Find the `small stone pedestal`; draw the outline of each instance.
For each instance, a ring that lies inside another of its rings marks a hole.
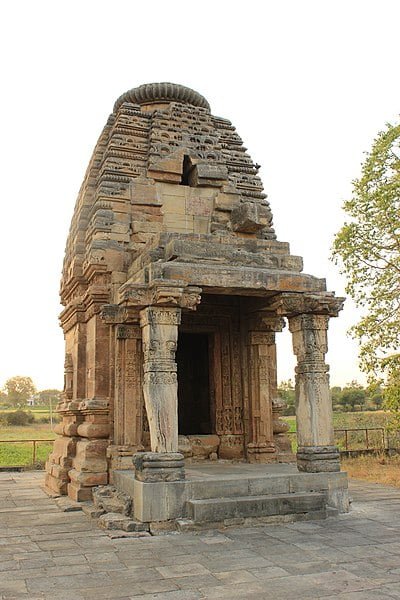
[[[160,453],[152,452],[140,452],[133,455],[133,463],[135,467],[135,479],[147,483],[166,482],[181,481],[185,479],[184,460],[183,454],[176,452],[164,452]]]
[[[188,499],[189,486],[185,480],[184,458],[182,453],[175,452],[139,452],[134,455],[133,460],[135,471],[133,483],[133,490],[126,490],[133,498],[134,518],[142,522],[158,522],[176,519],[184,517],[185,504]]]
[[[337,447],[338,446],[331,445],[327,446],[316,446],[298,447],[297,454],[297,464],[299,471],[315,473],[320,472],[336,472],[340,471],[340,454]]]

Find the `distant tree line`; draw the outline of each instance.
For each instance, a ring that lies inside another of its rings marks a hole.
[[[374,383],[365,388],[356,381],[352,381],[344,387],[335,386],[330,389],[331,393],[333,410],[339,412],[373,411],[383,409],[383,390],[380,384]],[[285,402],[286,406],[284,413],[286,415],[295,415],[295,390],[293,382],[289,379],[280,383],[278,390],[279,397]]]
[[[23,376],[15,376],[8,379],[0,392],[0,402],[4,407],[17,408],[25,408],[28,404],[38,406],[55,406],[60,399],[61,392],[56,389],[49,389],[38,391],[31,377]]]

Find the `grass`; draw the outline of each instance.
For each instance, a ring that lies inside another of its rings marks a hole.
[[[387,419],[387,414],[383,411],[362,411],[364,412],[347,413],[349,412],[344,413],[336,412],[333,413],[333,424],[335,429],[348,428],[366,428],[385,427]],[[288,423],[290,427],[289,431],[292,432],[296,431],[296,416],[287,416],[282,418]]]
[[[360,456],[356,458],[346,458],[341,461],[342,471],[347,471],[349,477],[362,480],[396,487],[400,488],[400,456],[391,456],[393,457],[367,455],[369,456]]]
[[[2,426],[0,429],[0,440],[41,440],[55,439],[56,435],[51,431],[50,424],[41,424],[37,423],[25,427],[19,426]],[[28,466],[32,464],[33,448],[33,444],[29,442],[23,443],[0,443],[0,467]],[[42,466],[48,455],[52,449],[52,442],[48,443],[36,443],[36,456],[35,467]]]
[[[349,431],[347,434],[347,449],[354,450],[358,450],[365,449],[367,445],[365,429],[385,428],[387,423],[387,414],[383,411],[363,411],[365,412],[345,413],[333,412],[333,424],[335,430],[346,429],[359,429],[362,431]],[[384,441],[382,431],[368,431],[368,447],[379,450],[384,449]],[[346,433],[338,431],[335,434],[335,442],[341,451],[346,449]],[[289,425],[289,433],[294,433],[296,430],[296,416],[288,416],[283,418]],[[291,435],[292,447],[294,452],[296,449],[296,444],[295,435]],[[391,447],[397,447],[398,441],[395,445],[391,444]]]
[[[50,411],[48,407],[42,406],[27,406],[19,408],[13,407],[8,407],[0,406],[0,412],[9,413],[14,412],[18,410],[22,410],[26,412],[32,412],[35,417],[48,416],[50,415]],[[53,408],[53,413],[55,412]]]
[[[0,443],[0,467],[9,467],[22,466],[26,467],[43,468],[45,462],[52,449],[52,443],[36,443],[36,455],[34,463],[33,460],[33,443],[21,443],[3,443],[5,444]]]
[[[342,470],[348,472],[349,477],[400,488],[400,456],[388,457],[384,455],[363,455],[353,458],[341,458]],[[333,423],[335,429],[358,429],[386,427],[387,417],[384,411],[367,411],[351,413],[333,413]],[[359,449],[365,447],[365,432],[348,432],[348,439],[349,449]],[[370,447],[381,447],[381,432],[369,432],[369,441]],[[290,427],[289,432],[296,432],[296,417],[283,417]],[[336,433],[335,442],[344,450],[344,434]],[[392,447],[400,447],[400,435],[395,442],[395,435],[391,433]],[[296,451],[296,442],[294,434],[291,438],[293,450]]]
[[[56,435],[51,430],[50,424],[41,424],[31,424],[28,426],[1,426],[0,431],[0,440],[39,439],[55,439]]]

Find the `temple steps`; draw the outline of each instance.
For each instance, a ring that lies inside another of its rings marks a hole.
[[[220,522],[229,519],[251,518],[284,516],[305,514],[319,518],[326,518],[327,514],[326,507],[327,502],[326,495],[320,492],[300,492],[298,493],[224,497],[214,498],[194,499],[187,501],[187,510],[189,519],[195,524],[210,522]]]

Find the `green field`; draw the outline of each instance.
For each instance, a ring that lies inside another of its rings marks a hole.
[[[348,429],[357,428],[365,428],[386,427],[387,417],[385,411],[365,411],[363,412],[348,412],[344,413],[336,412],[333,413],[333,424],[335,429],[339,429],[344,428]],[[293,432],[296,431],[296,416],[287,416],[282,418],[290,425],[289,431]]]
[[[57,436],[52,432],[49,424],[41,424],[39,423],[30,425],[26,427],[16,426],[9,427],[5,426],[0,427],[0,467],[31,466],[33,462],[33,442],[9,443],[1,443],[4,440],[53,440]],[[36,457],[34,465],[37,468],[42,467],[46,459],[52,448],[52,443],[36,442]]]
[[[32,466],[33,446],[32,442],[6,443],[7,440],[51,440],[56,438],[55,434],[51,430],[50,424],[45,424],[37,422],[25,427],[19,426],[0,426],[0,467],[23,466]],[[387,417],[383,411],[374,412],[334,413],[334,429],[359,429],[366,428],[385,427]],[[42,466],[52,448],[52,443],[37,443],[35,466],[38,468]],[[362,448],[365,443],[365,432],[360,432],[348,433],[348,442],[353,449]],[[371,447],[377,447],[381,442],[382,437],[380,432],[369,432],[369,442]],[[32,407],[36,420],[49,415],[49,409]],[[296,417],[283,417],[290,427],[289,432],[296,432]],[[335,442],[344,450],[345,443],[344,434],[337,434]],[[296,437],[294,433],[291,437],[294,452],[296,448]],[[0,410],[2,412],[6,412],[5,408]]]

